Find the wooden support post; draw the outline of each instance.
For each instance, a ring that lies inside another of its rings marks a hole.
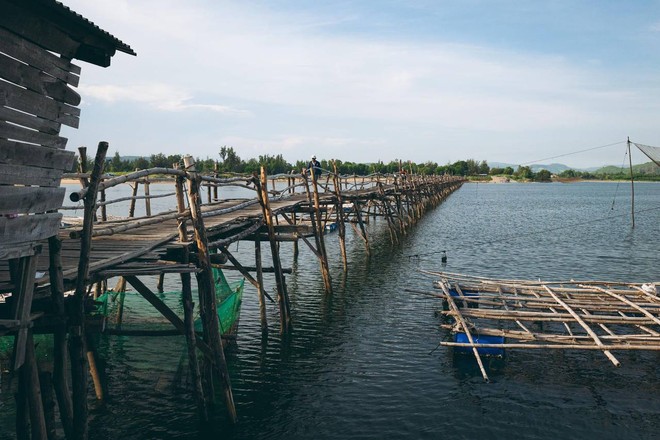
[[[632,227],[634,230],[635,224],[635,207],[634,203],[635,199],[634,188],[634,179],[632,163],[631,150],[631,143],[628,136],[627,143],[629,162],[630,175],[631,185],[631,215]]]
[[[157,286],[157,290],[159,293],[163,293],[164,291],[164,281],[165,273],[160,273],[158,279]]]
[[[208,248],[208,242],[202,216],[199,189],[202,178],[196,174],[191,174],[188,193],[193,227],[195,232],[195,241],[198,252],[198,265],[201,270],[197,275],[198,286],[200,299],[200,314],[204,328],[204,334],[207,342],[211,347],[214,353],[216,371],[223,386],[225,401],[231,422],[235,423],[237,419],[230,379],[227,369],[219,328],[219,322],[216,310],[216,294]]]
[[[121,329],[122,324],[123,320],[123,316],[125,296],[126,286],[126,280],[124,277],[120,277],[119,281],[115,287],[115,291],[118,296],[118,302],[115,322],[116,328]]]
[[[175,190],[177,205],[177,211],[181,214],[185,212],[184,187],[184,178],[181,176],[177,176],[175,186],[176,190]],[[178,221],[179,242],[187,242],[188,240],[186,226],[186,222],[183,218]]]
[[[17,391],[15,395],[16,409],[16,418],[15,422],[16,438],[18,440],[27,440],[31,439],[30,432],[29,404],[27,399],[28,391],[27,392],[28,384],[27,379],[22,369],[18,369],[18,382]]]
[[[299,253],[299,241],[297,235],[296,238],[293,242],[293,260],[296,261],[298,257]],[[297,214],[294,210],[294,212],[292,212],[291,221],[290,223],[294,225],[297,223]]]
[[[361,206],[356,200],[353,204],[360,231],[360,235],[364,242],[367,254],[368,255],[370,254],[370,250],[368,236],[365,225],[362,219]]]
[[[80,257],[77,276],[75,293],[73,299],[74,306],[71,318],[71,332],[69,342],[69,351],[71,359],[71,367],[73,398],[74,440],[87,440],[88,432],[87,381],[87,371],[84,344],[85,340],[84,317],[84,299],[86,292],[92,236],[93,224],[93,216],[96,206],[97,190],[103,170],[108,146],[108,142],[99,142],[94,165],[90,178],[88,190],[83,199],[85,209],[84,214],[80,248]]]
[[[268,331],[267,319],[265,303],[265,289],[263,285],[262,259],[261,254],[261,244],[258,233],[256,236],[254,243],[255,249],[255,258],[256,274],[258,286],[258,296],[260,316],[260,320],[262,333],[267,333]]]
[[[66,438],[71,439],[73,434],[73,413],[71,396],[69,390],[69,382],[66,374],[68,353],[66,339],[66,312],[64,304],[64,287],[62,270],[61,247],[61,241],[57,236],[49,237],[49,272],[51,287],[51,296],[54,312],[59,321],[54,331],[53,354],[53,385],[56,395],[61,422]]]
[[[31,329],[28,332],[25,350],[25,361],[21,368],[20,374],[24,379],[26,385],[27,399],[29,406],[30,422],[32,434],[32,439],[47,440],[46,424],[45,419],[40,385],[38,368],[34,348],[34,343]]]
[[[87,162],[86,147],[82,146],[78,148],[79,152],[79,160],[78,169],[81,174],[87,173]],[[86,188],[89,183],[89,178],[80,176],[79,180],[82,188]]]
[[[145,207],[145,212],[147,217],[151,217],[151,210],[150,185],[149,176],[147,175],[144,179],[144,185]]]
[[[47,439],[56,439],[55,412],[55,405],[53,391],[52,374],[47,371],[39,371],[39,381],[46,429]]]
[[[11,274],[12,282],[16,286],[12,294],[16,299],[12,303],[11,317],[20,322],[20,327],[14,341],[13,362],[12,361],[13,369],[16,370],[22,366],[25,358],[25,353],[29,330],[31,324],[30,319],[35,280],[38,255],[32,255],[19,258],[16,265],[16,270]]]
[[[103,188],[100,192],[101,212],[101,220],[104,222],[108,221],[107,220],[107,208],[105,203],[106,199],[106,192]]]
[[[182,293],[182,297],[184,312],[184,321],[189,363],[192,379],[195,399],[197,403],[198,415],[201,422],[206,423],[209,419],[207,406],[202,385],[200,369],[195,347],[196,345],[196,337],[194,325],[194,305],[192,297],[191,276],[189,273],[181,273]]]
[[[218,195],[218,185],[216,182],[213,186],[213,198],[214,202],[219,200]],[[214,177],[218,179],[219,173],[219,165],[217,161],[215,161],[214,168]]]
[[[303,177],[310,207],[313,207],[313,211],[310,211],[310,215],[315,236],[317,250],[320,255],[319,262],[326,292],[331,295],[332,291],[332,287],[328,265],[326,252],[323,235],[323,230],[320,213],[320,203],[318,195],[318,187],[315,173],[309,173],[312,177],[312,190],[310,191],[309,184],[305,175],[303,173]]]
[[[336,163],[333,159],[332,163],[333,169],[333,179],[335,194],[337,199],[336,208],[336,215],[338,226],[338,231],[341,255],[342,255],[344,273],[348,271],[348,266],[345,242],[345,226],[344,219],[343,200],[341,192],[341,181],[340,181],[337,169]]]
[[[272,214],[269,203],[267,187],[267,178],[265,168],[261,166],[261,175],[259,180],[254,179],[257,186],[257,193],[262,209],[262,213],[267,225],[272,257],[278,295],[278,302],[280,310],[280,330],[282,334],[287,333],[291,325],[291,319],[288,313],[289,308],[288,304],[288,296],[285,285],[277,245],[275,238]]]
[[[93,350],[87,350],[87,359],[91,376],[93,381],[95,393],[98,400],[102,401],[104,398],[102,385],[99,373],[96,364],[95,354]]]
[[[133,185],[132,188],[132,197],[129,206],[128,218],[129,217],[131,218],[135,216],[135,211],[137,192],[138,194],[139,181],[135,180]],[[140,171],[137,167],[135,171]]]

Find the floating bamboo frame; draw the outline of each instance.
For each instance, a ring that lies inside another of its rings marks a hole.
[[[478,348],[522,349],[562,349],[599,350],[617,367],[620,363],[611,351],[629,350],[660,351],[660,298],[654,293],[644,289],[642,283],[630,283],[603,281],[540,281],[512,279],[495,279],[445,272],[423,272],[436,278],[434,292],[410,290],[443,299],[450,308],[439,312],[454,319],[454,323],[445,323],[440,326],[453,332],[466,332],[469,342],[442,341],[440,345],[470,348],[481,365]],[[503,343],[478,343],[473,340],[474,335],[506,337]]]

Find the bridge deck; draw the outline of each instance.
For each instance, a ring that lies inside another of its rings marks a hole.
[[[176,211],[169,211],[146,217],[121,219],[108,221],[95,224],[89,263],[90,279],[121,273],[128,270],[146,273],[181,272],[184,268],[163,263],[160,258],[165,252],[167,246],[178,241]],[[263,220],[262,208],[256,199],[232,199],[202,205],[205,227],[210,240],[219,237],[232,241],[232,236],[249,226]],[[75,283],[80,257],[80,239],[70,237],[71,232],[78,232],[81,228],[74,224],[61,229],[59,235],[62,240],[62,265],[66,288],[71,288]],[[309,205],[306,194],[297,193],[278,200],[271,200],[270,205],[273,215],[295,211],[300,207]],[[48,243],[44,240],[41,255],[38,261],[38,274],[44,274],[37,281],[37,291],[47,295],[47,289],[43,289],[48,283]],[[342,192],[342,197],[348,200],[369,200],[380,192],[375,189],[362,189],[353,191]],[[0,261],[0,292],[11,290],[8,263]],[[335,203],[335,195],[330,193],[319,194],[321,205]],[[383,190],[388,194],[394,191],[394,185],[387,185]]]

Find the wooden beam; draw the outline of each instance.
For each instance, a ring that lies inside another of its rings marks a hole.
[[[66,82],[60,80],[44,73],[38,69],[23,63],[15,59],[0,53],[0,77],[6,80],[53,99],[71,105],[76,106],[80,104],[81,98],[79,94],[67,86]]]
[[[0,186],[0,215],[20,213],[42,213],[60,208],[65,194],[66,189],[62,187],[58,188],[15,186]]]
[[[255,286],[258,290],[264,288],[258,281],[253,278],[246,268],[245,269],[232,254],[223,246],[222,246],[217,249],[224,254],[234,266],[234,269],[239,271],[249,282]],[[263,294],[272,302],[275,302],[264,290]]]
[[[0,81],[0,105],[5,105],[49,120],[67,125],[78,129],[79,121],[80,109],[64,103],[61,103],[47,97],[4,81]]]
[[[18,165],[9,165],[0,163],[0,185],[32,185],[46,187],[59,187],[62,174],[62,170],[57,170],[37,167]]]
[[[48,213],[50,214],[30,215],[24,215],[14,218],[0,217],[0,247],[8,246],[13,244],[29,242],[35,242],[57,234],[62,216],[60,213]]]
[[[0,120],[10,122],[45,133],[57,135],[60,132],[61,124],[50,120],[38,117],[34,115],[22,112],[6,107],[0,107]]]
[[[42,146],[13,141],[9,141],[5,139],[0,139],[0,163],[15,165],[37,167],[58,170],[62,172],[66,172],[70,170],[75,160],[75,154],[74,152],[48,146]],[[38,133],[32,130],[23,129],[27,132]],[[27,141],[37,143],[41,143],[34,139]],[[9,133],[5,132],[6,137],[13,137]],[[0,121],[0,133],[3,127]],[[66,144],[66,138],[62,147],[63,149]],[[41,134],[45,137],[50,135]]]
[[[50,52],[35,44],[7,30],[0,26],[0,51],[10,56],[37,68],[45,73],[65,82],[75,87],[78,86],[79,80],[80,67],[73,64],[68,60]]]
[[[66,149],[67,139],[56,135],[43,133],[27,128],[1,121],[0,122],[0,133],[4,138],[36,144],[46,147],[61,149]],[[33,163],[29,160],[32,158],[26,158],[29,165]]]

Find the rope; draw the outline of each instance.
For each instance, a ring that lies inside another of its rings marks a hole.
[[[553,159],[567,156],[580,153],[594,150],[609,147],[620,144],[626,143],[628,141],[620,141],[613,143],[584,149],[555,156],[545,158],[527,162],[519,164],[519,166],[531,164],[539,162]]]

